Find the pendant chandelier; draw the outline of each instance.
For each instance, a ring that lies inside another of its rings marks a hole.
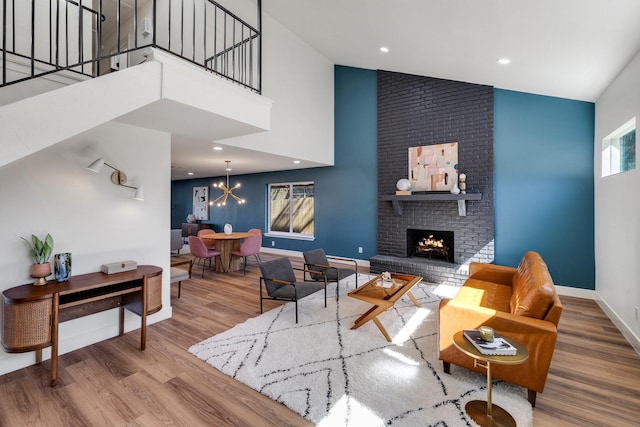
[[[222,182],[218,184],[213,184],[213,187],[219,188],[224,192],[218,197],[209,203],[210,205],[225,206],[227,199],[229,196],[236,200],[240,204],[244,204],[245,200],[233,194],[233,190],[235,190],[240,187],[240,183],[235,184],[232,188],[229,185],[229,171],[231,171],[230,165],[230,160],[225,160],[226,166],[226,185]]]

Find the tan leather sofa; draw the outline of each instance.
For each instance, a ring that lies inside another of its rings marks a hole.
[[[491,326],[498,333],[517,340],[526,346],[529,352],[529,359],[520,365],[502,365],[492,364],[492,377],[528,388],[529,402],[535,407],[536,392],[543,392],[557,337],[557,326],[561,315],[562,307],[546,265],[538,253],[530,251],[526,253],[516,268],[472,262],[470,266],[469,277],[453,299],[441,301],[439,311],[439,358],[443,361],[445,373],[450,373],[450,363],[485,374],[483,367],[474,367],[473,359],[460,351],[453,345],[452,338],[456,332],[466,329],[476,329],[482,325]]]

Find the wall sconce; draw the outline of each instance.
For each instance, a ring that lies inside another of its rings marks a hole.
[[[142,187],[135,187],[126,185],[127,177],[125,173],[111,165],[105,162],[101,157],[97,159],[86,168],[95,173],[99,173],[104,165],[105,165],[114,170],[114,171],[111,175],[111,180],[114,184],[125,187],[130,188],[135,190],[135,193],[133,197],[135,200],[144,201],[144,193]]]

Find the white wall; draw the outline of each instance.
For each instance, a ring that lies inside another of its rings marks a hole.
[[[169,279],[170,179],[170,134],[118,123],[110,122],[0,168],[0,272],[0,291],[15,286],[34,282],[28,275],[31,262],[26,245],[19,238],[35,234],[42,238],[49,232],[54,239],[54,253],[72,252],[72,275],[99,271],[101,264],[132,259],[141,264],[160,265],[163,269],[163,310],[149,318],[149,324],[171,316]],[[60,354],[117,335],[118,319],[117,309],[62,323],[60,331]],[[100,174],[91,173],[85,167],[101,156],[109,163],[120,168],[127,174],[132,185],[143,185],[146,201],[140,202],[132,199],[134,190],[111,184],[109,168],[104,167]],[[34,352],[8,355],[0,350],[0,374],[35,363]],[[126,330],[139,329],[139,317],[127,312]],[[43,355],[48,358],[48,348]]]
[[[595,213],[596,294],[601,305],[639,352],[640,323],[634,311],[637,306],[640,310],[640,221],[637,216],[640,211],[640,198],[637,193],[640,188],[640,165],[636,165],[637,170],[601,178],[601,140],[634,116],[640,118],[640,52],[635,57],[597,100],[595,110],[595,147],[594,151]],[[640,142],[636,136],[636,154],[640,146]]]
[[[80,6],[56,0],[35,0],[35,12],[33,16],[35,27],[34,33],[35,37],[34,50],[35,58],[48,62],[56,63],[56,50],[58,54],[57,63],[62,66],[79,63],[80,59],[78,42],[80,23]],[[30,56],[31,48],[31,36],[32,6],[31,1],[7,2],[7,50],[12,53],[15,42],[15,52],[24,55]],[[91,59],[93,53],[92,32],[92,27],[96,19],[96,15],[82,8],[82,18],[83,60]],[[75,1],[91,9],[92,5],[91,0]],[[87,65],[84,70],[86,74],[91,74],[91,65]],[[4,30],[2,26],[4,20],[0,20],[0,33]],[[59,15],[57,28],[55,17]],[[13,26],[13,18],[16,22],[15,30]],[[11,8],[15,3],[15,11]],[[15,31],[15,41],[12,37]],[[50,8],[52,17],[50,22]],[[59,41],[56,49],[56,40]],[[76,70],[81,71],[80,66]]]
[[[328,165],[334,165],[334,64],[264,12],[263,17],[263,74],[262,94],[274,101],[270,132],[228,139],[220,142],[265,152],[265,147],[269,147],[269,152]]]

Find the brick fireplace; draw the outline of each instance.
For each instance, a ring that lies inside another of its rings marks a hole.
[[[384,71],[378,71],[378,254],[369,260],[372,272],[390,271],[421,275],[429,282],[459,285],[467,278],[469,261],[492,262],[494,257],[493,158],[493,87]],[[467,193],[481,193],[480,200],[465,200],[466,216],[459,216],[458,201],[435,196],[432,200],[408,196],[400,202],[401,210],[395,209],[391,201],[380,199],[395,194],[397,180],[408,176],[408,147],[457,142],[459,171],[467,174]],[[410,230],[445,231],[452,233],[452,241],[444,246],[451,246],[452,258],[410,255]]]

